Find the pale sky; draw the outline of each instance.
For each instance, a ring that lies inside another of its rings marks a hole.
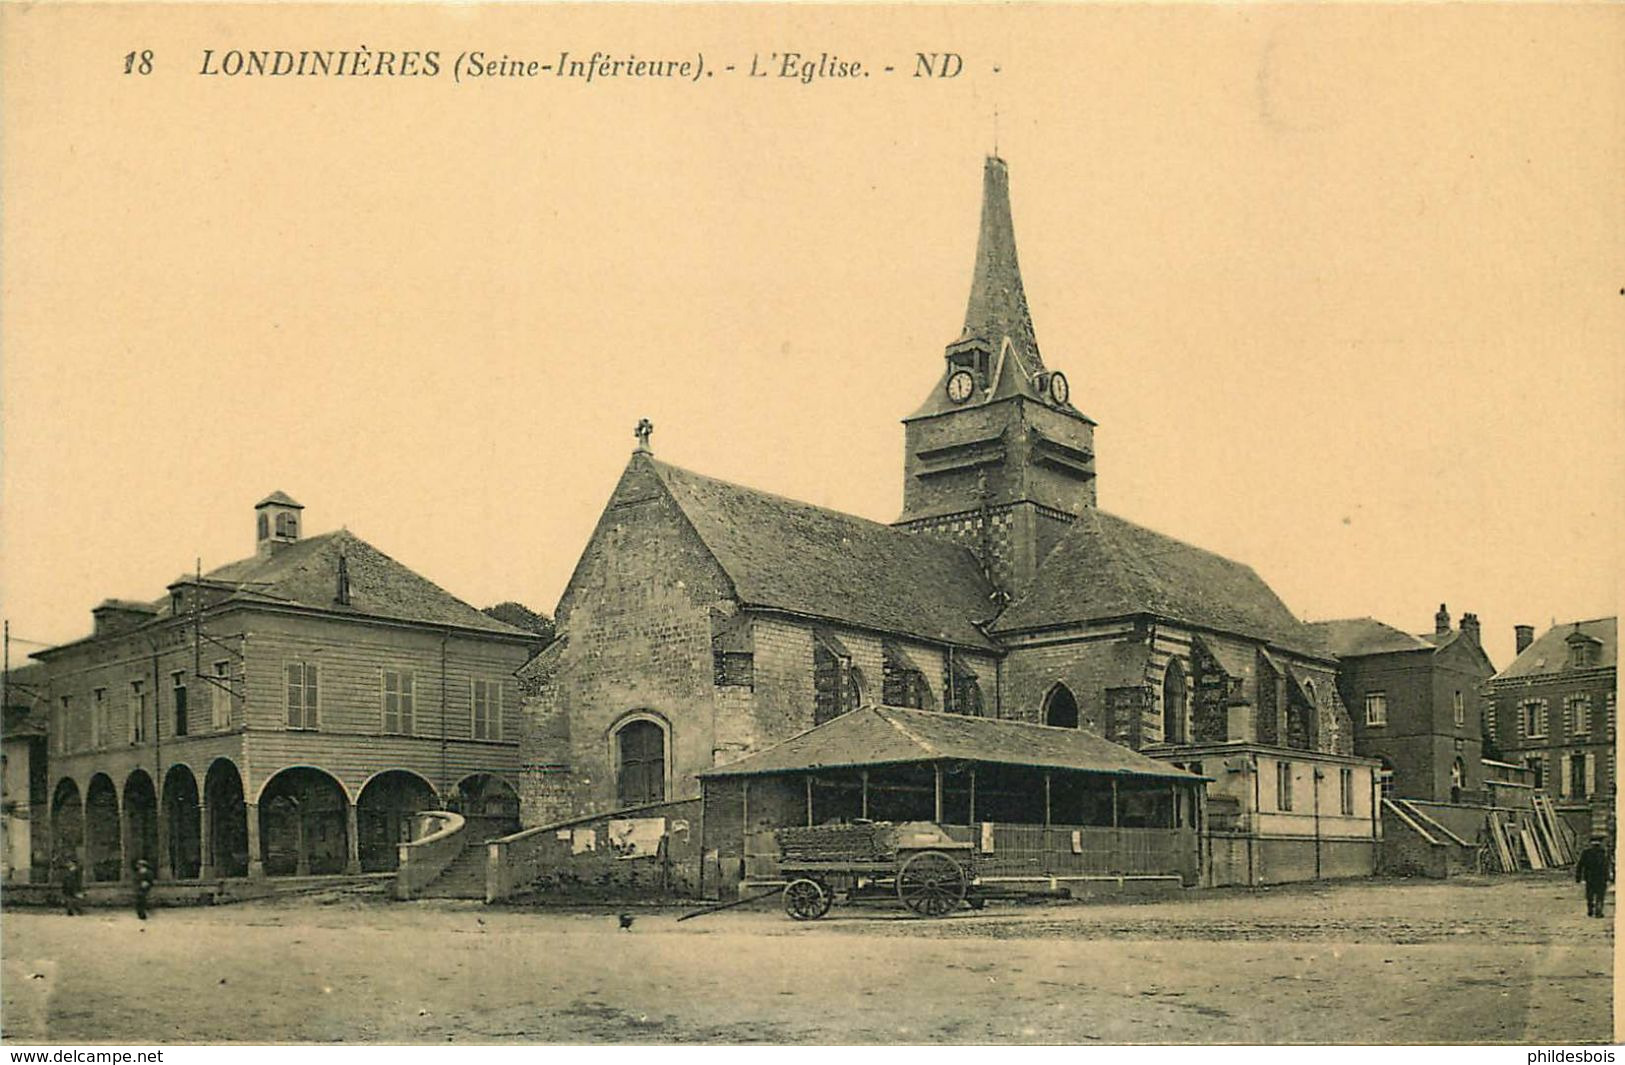
[[[206,569],[253,552],[252,503],[277,488],[304,502],[307,532],[345,526],[476,606],[513,598],[550,613],[647,416],[666,462],[887,522],[901,509],[902,418],[937,384],[944,345],[957,337],[970,278],[981,176],[997,106],[1024,277],[1045,362],[1069,375],[1074,403],[1096,419],[1100,505],[1116,514],[1253,565],[1305,619],[1367,615],[1421,633],[1440,602],[1480,614],[1495,665],[1511,661],[1511,628],[1618,611],[1625,302],[1625,12],[1618,7],[746,8],[71,9],[36,6],[5,11],[0,334],[4,393],[3,611],[18,638],[58,642],[89,632],[91,607],[107,596],[155,598],[200,556]],[[813,83],[721,73],[700,83],[207,78],[196,75],[203,48],[355,48],[559,54],[703,55],[714,66],[785,48],[864,60],[874,77]],[[923,50],[962,52],[966,72],[945,82],[878,72]],[[153,76],[121,74],[132,40],[156,50]]]

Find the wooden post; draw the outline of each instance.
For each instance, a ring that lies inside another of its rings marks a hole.
[[[805,777],[806,817],[806,825],[811,828],[814,824],[813,791],[813,776],[809,773]]]
[[[860,816],[866,820],[869,816],[869,794],[868,790],[869,780],[869,771],[867,769],[860,771],[861,787],[861,811]]]
[[[940,824],[943,820],[943,798],[944,776],[941,762],[934,764],[935,791],[934,820]]]
[[[1114,776],[1111,781],[1112,805],[1113,848],[1112,863],[1111,867],[1113,871],[1123,872],[1123,865],[1122,854],[1123,850],[1120,824],[1119,803],[1119,780]]]
[[[977,824],[976,811],[976,771],[973,765],[969,772],[969,809],[968,822],[972,825]]]
[[[1044,792],[1044,815],[1043,824],[1047,830],[1051,824],[1051,796],[1052,774],[1047,772],[1043,774]]]

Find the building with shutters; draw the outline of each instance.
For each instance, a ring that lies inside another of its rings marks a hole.
[[[1617,617],[1555,624],[1537,639],[1531,626],[1516,626],[1517,658],[1490,680],[1484,721],[1485,739],[1505,761],[1531,770],[1536,787],[1554,800],[1560,811],[1568,811],[1574,823],[1613,835],[1617,780],[1615,757],[1617,668]]]
[[[536,651],[537,637],[483,615],[347,530],[302,536],[302,507],[279,491],[255,506],[255,552],[242,560],[174,580],[158,601],[107,600],[94,609],[91,635],[38,653],[49,723],[49,821],[53,868],[75,853],[92,882],[127,879],[135,858],[149,859],[162,881],[372,872],[391,870],[413,812],[433,808],[461,809],[495,835],[517,826],[518,703],[513,672]]]
[[[1176,765],[1241,758],[1227,779],[1222,882],[1370,873],[1376,860],[1376,762],[1354,754],[1354,731],[1336,685],[1337,660],[1251,568],[1101,510],[1096,501],[1095,422],[1078,408],[1066,377],[1041,357],[1017,260],[1006,163],[991,156],[984,166],[981,216],[967,313],[958,336],[920,369],[936,378],[924,402],[904,420],[903,513],[889,526],[711,478],[654,458],[648,422],[556,608],[560,639],[520,672],[527,718],[521,798],[525,823],[539,825],[697,797],[699,774],[769,748],[867,703],[1084,730]],[[1276,774],[1280,786],[1260,787],[1259,774]]]

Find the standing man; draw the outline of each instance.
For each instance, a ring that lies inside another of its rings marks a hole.
[[[83,875],[75,855],[69,854],[64,862],[61,877],[61,892],[65,913],[69,916],[79,915],[82,911],[83,887]]]
[[[135,893],[135,907],[138,918],[143,921],[147,919],[148,899],[153,883],[153,871],[151,866],[145,858],[138,858],[133,865]]]
[[[1610,876],[1610,863],[1608,850],[1602,837],[1594,835],[1580,854],[1575,865],[1575,878],[1578,883],[1583,880],[1585,884],[1588,916],[1603,917],[1605,895]]]

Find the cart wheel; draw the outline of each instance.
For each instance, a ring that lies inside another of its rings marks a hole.
[[[816,881],[808,878],[801,878],[793,881],[785,887],[783,895],[785,912],[795,920],[814,920],[827,913],[831,905],[831,897],[824,887]]]
[[[945,915],[957,909],[965,897],[967,882],[964,870],[953,858],[939,851],[922,851],[911,856],[903,864],[897,876],[896,887],[899,899],[909,910],[921,916],[937,917]]]

